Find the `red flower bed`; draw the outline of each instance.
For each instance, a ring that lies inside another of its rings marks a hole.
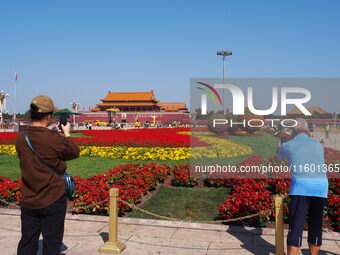
[[[281,196],[282,198],[283,196],[283,210],[284,220],[286,221],[288,220],[289,206],[289,197],[290,183],[290,179],[286,178],[278,178],[276,179],[270,179],[268,180],[269,188],[272,194]]]
[[[177,165],[179,166],[175,166],[172,170],[173,177],[172,184],[173,186],[192,187],[197,186],[198,184],[198,179],[191,176],[190,171],[190,165]]]
[[[113,146],[125,146],[138,147],[142,146],[149,147],[179,147],[202,146],[208,146],[208,144],[198,139],[197,137],[186,134],[182,134],[179,132],[190,132],[189,128],[159,128],[155,129],[142,129],[120,130],[91,130],[80,132],[78,133],[83,133],[85,137],[72,137],[76,144],[81,145]],[[17,136],[17,133],[9,132],[0,132],[0,144],[13,144]]]
[[[180,132],[187,132],[190,130],[186,128],[176,128],[172,129],[166,128],[162,128],[158,129],[144,129],[122,130],[94,130],[82,132],[88,137],[79,137],[73,138],[75,142],[79,145],[90,145],[113,146],[130,146],[134,147],[138,146],[159,147],[190,147],[190,144],[196,146],[208,146],[205,142],[200,141],[198,138],[185,134],[181,134]]]
[[[240,217],[258,213],[261,211],[265,213],[253,218],[245,220],[241,222],[248,222],[255,225],[260,225],[266,222],[269,216],[273,216],[273,195],[268,191],[264,187],[266,182],[258,182],[258,180],[252,179],[241,179],[239,185],[234,185],[233,193],[227,197],[226,201],[218,207],[219,212],[219,217],[228,219]]]
[[[325,161],[327,164],[331,164],[338,163],[340,162],[340,151],[329,148],[325,148],[324,151]]]
[[[0,205],[4,205],[4,206],[8,205],[8,203],[16,202],[20,201],[21,197],[21,193],[20,188],[22,184],[21,181],[21,179],[18,179],[14,181],[9,178],[7,178],[0,176],[0,199],[3,201],[0,201]]]
[[[132,164],[115,167],[104,174],[99,174],[88,179],[80,178],[76,178],[77,185],[76,186],[76,193],[74,201],[74,212],[79,213],[86,213],[107,214],[108,210],[108,205],[109,189],[114,187],[119,188],[119,198],[124,201],[131,203],[136,203],[150,190],[154,189],[158,182],[164,181],[169,172],[169,166],[161,165],[154,163],[144,165],[140,164],[131,165]],[[119,202],[119,211],[121,214],[129,210],[128,206],[120,201]]]
[[[230,183],[232,183],[232,194],[227,198],[225,202],[218,207],[220,211],[220,217],[228,219],[247,215],[261,211],[269,210],[272,212],[268,215],[273,221],[273,205],[268,202],[273,200],[275,195],[279,195],[283,196],[284,215],[284,219],[288,220],[289,200],[289,196],[288,196],[290,185],[290,179],[278,178],[280,179],[231,179]],[[326,214],[325,219],[325,225],[335,231],[340,231],[340,196],[334,194],[338,194],[340,186],[340,179],[331,179],[330,182],[329,193],[327,203],[325,210]],[[248,223],[257,225],[266,222],[266,217],[264,214],[263,216],[254,218],[253,220],[243,221]]]
[[[170,168],[168,166],[155,163],[151,163],[147,164],[132,164],[115,167],[104,174],[100,174],[86,179],[84,178],[74,177],[76,181],[76,191],[73,205],[73,212],[78,213],[106,214],[108,213],[109,189],[114,187],[119,188],[119,198],[124,201],[131,203],[136,203],[150,190],[154,189],[158,183],[164,181],[170,172]],[[20,203],[21,195],[20,188],[22,184],[20,179],[13,181],[8,178],[0,177],[0,205],[6,206],[12,202]],[[119,201],[119,212],[123,213],[129,210],[128,206]]]
[[[340,195],[340,178],[332,178],[334,179],[329,179],[329,188],[330,192],[334,195]]]
[[[17,133],[11,132],[0,132],[0,144],[11,144],[15,142],[17,135]]]
[[[340,196],[338,195],[329,194],[326,206],[326,222],[329,222],[334,231],[340,231]]]
[[[181,186],[192,187],[198,185],[198,180],[190,175],[190,165],[181,165],[171,168],[169,166],[153,163],[148,164],[133,164],[116,167],[103,174],[99,174],[88,179],[75,177],[77,184],[73,211],[77,213],[100,214],[107,214],[108,208],[109,189],[116,186],[119,190],[119,198],[124,201],[131,203],[138,203],[148,191],[153,190],[159,182],[163,182],[171,173],[173,178],[172,185],[177,186]],[[218,207],[220,218],[232,218],[245,216],[263,211],[268,213],[240,222],[256,225],[260,225],[266,222],[269,218],[273,220],[273,212],[274,208],[273,203],[274,195],[278,194],[284,196],[284,216],[287,220],[288,212],[288,196],[290,180],[282,178],[276,179],[267,179],[232,178],[224,179],[220,184],[215,179],[213,184],[219,184],[230,188],[232,193],[227,197],[225,202]],[[339,195],[340,183],[340,179],[329,179],[329,196],[325,210],[326,214],[325,221],[326,226],[331,228],[336,231],[340,231],[340,199]],[[20,191],[21,181],[20,179],[13,181],[8,178],[0,177],[0,205],[6,206],[11,202],[20,202]],[[119,200],[119,209],[120,215],[132,209]],[[261,162],[260,158],[253,157],[243,161],[243,165],[252,162]]]
[[[289,192],[290,188],[290,179],[284,178],[279,178],[277,179],[269,179],[268,182],[270,186],[272,193],[283,196],[287,196]]]
[[[209,187],[225,187],[232,188],[234,184],[239,182],[240,178],[246,178],[253,177],[251,178],[262,177],[257,174],[253,174],[249,173],[245,174],[239,173],[232,173],[226,172],[228,173],[218,173],[209,175],[212,177],[209,177],[204,180],[205,184]],[[261,165],[264,161],[262,157],[255,154],[248,157],[239,163],[238,168],[237,166],[237,171],[239,171],[241,165],[242,166],[256,166]]]
[[[207,126],[203,126],[201,127],[190,127],[190,131],[193,132],[209,132],[209,130]]]

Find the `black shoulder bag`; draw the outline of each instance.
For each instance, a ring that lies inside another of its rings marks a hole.
[[[38,158],[40,162],[47,166],[53,173],[59,176],[63,179],[65,186],[66,193],[67,197],[70,201],[73,200],[73,196],[75,192],[75,185],[76,185],[75,181],[73,177],[67,173],[64,173],[62,174],[58,171],[52,166],[45,162],[43,158],[38,155],[31,144],[27,134],[26,131],[24,133],[26,141],[30,149],[33,153]]]

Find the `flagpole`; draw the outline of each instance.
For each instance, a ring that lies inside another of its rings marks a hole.
[[[14,107],[13,118],[13,122],[16,123],[16,97],[17,91],[16,93],[17,81],[17,73],[15,69],[14,84]]]

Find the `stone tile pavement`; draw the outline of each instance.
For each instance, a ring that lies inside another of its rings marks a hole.
[[[325,133],[319,132],[312,132],[312,137],[317,140],[319,141],[322,139],[324,142],[324,146],[327,147],[337,150],[340,150],[340,134],[334,133],[330,133],[328,138],[325,137]]]
[[[123,218],[119,218],[119,239],[127,245],[127,249],[122,252],[122,255],[152,255],[156,254],[167,255],[218,255],[222,254],[231,255],[246,255],[250,254],[263,255],[275,252],[275,239],[273,229],[266,228],[258,229],[209,224],[175,222],[154,220]],[[66,219],[64,241],[62,248],[62,252],[68,255],[94,255],[99,254],[98,249],[108,238],[108,217],[102,216],[72,215],[68,214]],[[8,209],[0,208],[0,254],[9,255],[16,254],[16,249],[20,236],[20,211],[15,209]],[[340,234],[326,233],[321,255],[329,254],[330,255],[340,254]],[[304,246],[301,254],[308,255],[306,238],[303,241]],[[42,254],[40,248],[38,254]]]

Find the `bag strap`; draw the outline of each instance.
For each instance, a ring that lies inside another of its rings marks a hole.
[[[60,174],[60,172],[56,170],[53,166],[47,163],[42,157],[37,154],[32,145],[29,139],[26,131],[24,131],[25,138],[26,142],[28,145],[30,149],[33,153],[39,160],[41,163],[48,167],[51,171],[59,176],[62,176],[62,174]]]

